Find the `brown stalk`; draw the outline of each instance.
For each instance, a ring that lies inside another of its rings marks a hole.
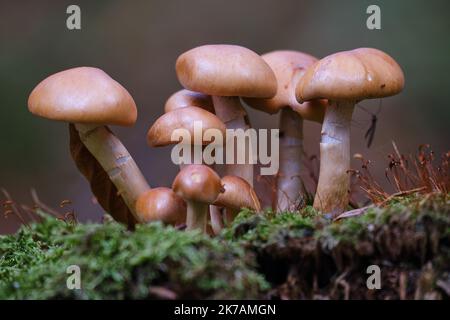
[[[28,227],[30,227],[27,221],[24,219],[20,210],[12,199],[8,192],[4,189],[2,188],[1,190],[4,195],[6,199],[6,200],[3,205],[5,209],[5,216],[6,216],[10,213],[14,214],[17,218],[18,217],[21,222]]]

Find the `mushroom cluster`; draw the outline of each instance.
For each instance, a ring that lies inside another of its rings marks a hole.
[[[303,172],[304,141],[303,121],[308,120],[322,123],[320,150],[320,174],[313,206],[324,214],[338,215],[348,206],[350,155],[350,123],[355,104],[364,99],[381,98],[399,93],[405,84],[401,68],[389,55],[377,49],[365,48],[335,53],[320,60],[310,55],[295,51],[275,51],[260,55],[244,47],[233,45],[204,45],[181,54],[176,62],[176,72],[183,89],[170,96],[164,107],[164,114],[155,121],[148,131],[147,140],[152,148],[180,143],[173,137],[176,131],[182,129],[194,136],[195,121],[202,121],[202,131],[213,129],[226,136],[228,129],[245,129],[252,128],[244,104],[269,114],[280,113],[280,160],[272,208],[278,212],[293,210],[304,201],[304,188],[300,177]],[[67,122],[74,126],[82,142],[106,173],[138,224],[156,221],[185,227],[189,230],[198,229],[205,233],[216,234],[225,226],[230,224],[243,207],[258,212],[262,209],[254,188],[253,164],[224,164],[222,179],[218,174],[214,164],[194,161],[189,154],[183,154],[179,172],[173,182],[172,188],[151,188],[126,148],[108,127],[109,125],[132,126],[137,118],[137,109],[134,100],[125,88],[100,69],[89,67],[79,67],[53,74],[38,84],[29,95],[28,106],[31,113],[48,119]],[[212,141],[203,138],[199,141],[192,139],[182,141],[195,150],[205,150]],[[245,148],[251,148],[249,140]],[[224,144],[230,143],[226,138]]]

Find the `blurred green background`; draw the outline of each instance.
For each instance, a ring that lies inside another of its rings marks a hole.
[[[29,190],[35,187],[42,201],[57,208],[61,200],[71,199],[73,208],[81,220],[99,220],[103,211],[92,202],[88,184],[75,168],[68,151],[67,125],[34,117],[27,111],[27,98],[34,86],[48,75],[75,66],[95,66],[103,69],[128,89],[135,99],[139,109],[138,124],[133,128],[112,128],[132,153],[152,186],[169,186],[178,169],[170,161],[170,149],[157,149],[146,146],[145,134],[151,124],[163,111],[163,104],[169,95],[180,88],[173,68],[177,56],[186,50],[202,44],[223,43],[243,45],[261,54],[276,49],[295,49],[321,57],[334,52],[367,46],[382,49],[395,58],[405,71],[406,87],[400,95],[383,100],[376,136],[372,147],[367,149],[363,135],[370,125],[370,115],[359,109],[354,116],[352,152],[357,152],[374,161],[377,176],[383,181],[387,155],[391,150],[391,140],[395,140],[403,153],[414,153],[420,143],[430,143],[437,154],[449,150],[450,88],[450,18],[450,2],[445,0],[381,1],[348,0],[344,1],[259,0],[247,1],[176,0],[162,1],[9,1],[1,0],[0,8],[0,187],[6,188],[17,202],[30,203]],[[81,7],[82,30],[69,31],[66,27],[66,7],[74,3]],[[306,147],[309,154],[318,154],[320,125],[308,123],[306,127]],[[381,7],[382,30],[367,30],[366,25],[366,9],[372,3]],[[270,116],[250,110],[250,116],[255,128],[276,128],[278,116]],[[17,219],[0,217],[0,232],[10,232],[17,227]],[[380,101],[375,100],[361,103],[367,108],[376,112]]]

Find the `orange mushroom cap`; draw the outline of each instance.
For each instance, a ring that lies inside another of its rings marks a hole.
[[[187,208],[184,200],[174,193],[171,188],[158,187],[149,190],[141,195],[136,202],[136,212],[141,217],[144,222],[161,221],[167,224],[175,225],[183,223],[186,221],[186,212]]]
[[[323,98],[338,101],[358,101],[373,98],[380,98],[394,95],[400,92],[404,86],[404,76],[400,67],[394,59],[385,53],[377,49],[369,48],[360,48],[355,50],[339,52],[326,57],[317,62],[309,68],[299,82],[296,89],[296,96],[298,101],[304,101]]]
[[[225,191],[218,196],[213,205],[238,210],[242,208],[246,208],[257,211],[261,211],[261,206],[258,198],[254,190],[249,183],[245,180],[239,177],[235,176],[224,176],[221,181]]]
[[[97,68],[89,67],[78,67],[53,74],[45,79],[36,86],[31,93],[28,100],[28,107],[30,112],[36,115],[53,120],[63,121],[75,123],[129,126],[133,125],[136,121],[137,115],[137,109],[134,100],[126,89],[103,71]]]
[[[214,170],[204,165],[188,165],[179,172],[174,181],[172,187],[175,193],[187,201],[193,201],[208,204],[213,203],[221,192],[223,192],[223,189],[220,178]]]
[[[170,96],[166,102],[164,107],[165,113],[178,109],[192,106],[201,108],[209,112],[213,113],[215,112],[214,107],[211,96],[201,93],[188,90],[184,89],[176,92]]]
[[[225,137],[226,128],[224,123],[215,115],[203,109],[196,107],[187,107],[180,109],[171,111],[166,113],[156,120],[147,133],[147,141],[152,147],[165,146],[178,143],[178,141],[172,141],[172,132],[177,129],[184,129],[188,130],[192,139],[192,143],[194,143],[194,121],[201,121],[203,132],[209,129],[218,129]],[[202,140],[202,144],[206,145],[212,142],[210,141]]]
[[[277,83],[272,70],[262,58],[254,52],[244,47],[233,45],[204,45],[190,50],[179,56],[176,62],[176,70],[180,83],[187,89],[215,96],[228,96],[251,97],[269,98],[275,95],[277,87]]]
[[[301,115],[305,119],[319,122],[323,122],[324,113],[326,102],[322,100],[316,100],[300,103],[296,100],[295,91],[296,86],[299,80],[304,74],[306,69],[317,61],[318,59],[308,54],[296,51],[286,50],[280,50],[267,53],[261,56],[272,69],[276,77],[278,83],[277,92],[274,97],[265,99],[257,98],[244,98],[244,101],[249,105],[254,108],[273,115],[283,108],[289,107]]]

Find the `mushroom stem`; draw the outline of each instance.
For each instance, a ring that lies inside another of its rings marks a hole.
[[[342,102],[330,101],[326,111],[321,134],[322,136],[320,146],[320,171],[318,184],[314,202],[314,208],[325,213],[331,213],[333,217],[344,211],[348,203],[349,196],[348,192],[350,185],[350,180],[348,174],[350,167],[350,131],[352,114],[354,109],[355,102],[346,101]]]
[[[210,205],[209,208],[210,212],[211,226],[215,235],[217,235],[220,233],[224,226],[223,218],[222,214],[221,209],[220,207],[214,205]]]
[[[105,126],[78,124],[74,124],[77,130],[83,143],[100,164],[107,173],[109,177],[116,187],[119,193],[135,218],[142,223],[142,218],[136,212],[136,201],[141,194],[150,189],[150,187],[137,165],[125,147],[115,135]]]
[[[300,176],[302,168],[302,162],[304,153],[303,146],[303,120],[301,116],[289,107],[286,107],[281,110],[279,127],[280,129],[280,160],[279,172],[277,176],[277,201],[275,209],[280,212],[288,210],[294,210],[296,206],[303,198],[302,181]]]
[[[179,165],[179,169],[180,171],[184,168],[189,165],[194,164],[194,163],[195,145],[187,145],[185,150],[184,148],[183,151],[183,152],[187,150],[186,149],[190,150],[190,161],[186,162],[181,162]],[[183,160],[185,156],[184,153],[182,157],[181,155],[181,160]]]
[[[210,204],[209,209],[210,216],[211,222],[211,227],[215,235],[219,234],[223,228],[223,220],[221,212],[219,207]],[[187,166],[194,163],[193,158],[194,160],[195,146],[191,144],[191,163],[181,163],[179,166],[180,171]],[[210,165],[206,165],[209,167],[214,170],[214,164]],[[205,146],[202,146],[202,151],[204,150]]]
[[[198,146],[191,144],[193,145],[188,145],[187,144],[186,149],[190,150],[190,161],[185,162],[187,163],[181,162],[179,165],[179,169],[180,171],[187,166],[191,165],[192,164],[202,164],[207,166],[214,170],[214,164],[205,164],[203,160],[203,153],[206,147],[207,146]],[[195,154],[199,152],[201,152],[200,157],[201,163],[197,163],[193,160],[195,160]],[[182,161],[184,157],[184,153],[182,157],[181,155]],[[185,151],[184,149],[183,152]]]
[[[207,227],[208,208],[208,204],[203,203],[195,201],[187,201],[187,214],[186,225],[187,225],[186,229],[191,230],[200,229],[204,233],[206,233]]]
[[[227,129],[243,129],[244,131],[252,127],[251,126],[246,111],[242,105],[239,97],[231,97],[213,96],[212,98],[216,114],[225,124]],[[234,164],[226,164],[225,169],[225,175],[233,175],[238,176],[244,179],[253,187],[253,164],[249,163],[241,164],[237,164],[236,160],[238,149],[243,150],[247,154],[251,152],[252,148],[250,139],[246,139],[245,145],[245,149],[234,144]],[[250,158],[245,160],[249,162]]]
[[[230,208],[226,208],[225,211],[225,220],[226,226],[230,226],[238,214],[239,212],[239,210],[232,209]]]

